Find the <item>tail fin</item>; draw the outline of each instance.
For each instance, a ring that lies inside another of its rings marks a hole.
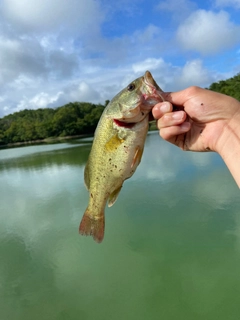
[[[104,237],[104,228],[105,224],[104,213],[100,216],[94,216],[90,215],[88,209],[87,209],[84,214],[81,222],[79,228],[79,233],[82,235],[87,235],[85,236],[91,235],[95,241],[99,243],[102,242],[102,241]]]

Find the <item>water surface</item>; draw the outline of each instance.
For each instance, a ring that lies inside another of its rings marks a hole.
[[[147,138],[143,159],[134,176],[125,182],[119,198],[112,208],[106,208],[106,229],[104,241],[99,245],[90,238],[78,235],[78,226],[88,201],[88,195],[83,182],[83,171],[91,146],[91,140],[79,140],[53,145],[30,146],[19,148],[0,150],[0,320],[78,320],[118,320],[122,319],[137,320],[154,319],[179,320],[235,320],[239,320],[240,286],[240,209],[239,190],[218,154],[184,152],[161,140],[157,133],[150,133]]]

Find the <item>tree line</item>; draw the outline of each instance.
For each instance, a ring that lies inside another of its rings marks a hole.
[[[222,93],[233,97],[240,101],[240,73],[237,74],[237,75],[233,77],[226,80],[220,80],[222,81],[212,83],[209,88],[210,90]]]
[[[59,137],[72,136],[86,134],[92,134],[95,130],[99,119],[105,107],[109,101],[107,100],[104,105],[100,104],[95,104],[84,102],[72,102],[57,108],[48,108],[33,110],[26,109],[6,116],[0,119],[0,144],[3,145],[10,143],[33,141]],[[209,89],[215,91],[229,95],[239,100],[240,100],[240,73],[229,79],[213,83],[210,85]]]
[[[74,102],[55,109],[51,108],[47,108],[34,110],[30,110],[26,109],[6,116],[0,119],[0,145],[11,143],[33,141],[59,137],[72,136],[84,134],[89,134],[93,133],[97,125],[99,119],[103,111],[105,106],[100,104],[95,104],[84,102]]]

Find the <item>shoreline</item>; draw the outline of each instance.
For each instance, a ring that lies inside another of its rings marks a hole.
[[[69,136],[59,137],[51,137],[43,139],[31,140],[22,142],[18,142],[5,144],[0,145],[0,150],[3,149],[8,148],[21,146],[34,145],[52,143],[56,143],[61,142],[65,140],[69,140],[73,139],[90,137],[94,135],[94,133],[90,134],[85,134]],[[154,123],[150,123],[149,130],[148,132],[156,131],[157,129],[156,124]]]
[[[49,138],[33,140],[28,141],[11,143],[0,145],[0,149],[15,147],[19,146],[34,145],[48,143],[55,143],[60,142],[64,140],[68,140],[72,139],[83,138],[88,137],[93,135],[90,134],[83,134],[79,135],[69,136],[59,137]]]

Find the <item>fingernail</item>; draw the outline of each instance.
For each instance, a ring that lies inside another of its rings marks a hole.
[[[182,111],[176,111],[178,112],[173,112],[172,117],[174,120],[182,120],[184,116],[184,112]]]
[[[161,108],[159,108],[162,113],[170,112],[170,105],[166,103],[164,103],[159,107]]]

